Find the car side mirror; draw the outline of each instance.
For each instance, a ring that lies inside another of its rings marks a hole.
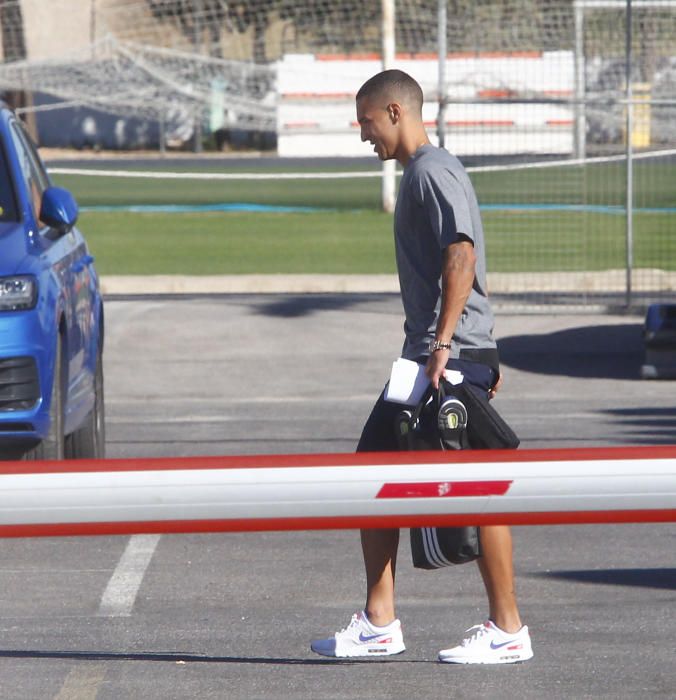
[[[69,191],[59,187],[54,186],[50,186],[43,192],[39,218],[43,222],[60,233],[63,234],[71,230],[77,220],[79,212],[77,203],[72,195]]]

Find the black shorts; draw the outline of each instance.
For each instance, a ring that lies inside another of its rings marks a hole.
[[[399,451],[395,428],[395,418],[406,406],[393,402],[385,401],[384,396],[385,390],[383,390],[364,426],[357,448],[357,452]],[[495,369],[485,364],[466,360],[450,359],[446,368],[461,371],[465,381],[482,391],[488,392],[494,385],[497,380],[497,373]],[[420,358],[419,362],[426,361],[426,358]]]

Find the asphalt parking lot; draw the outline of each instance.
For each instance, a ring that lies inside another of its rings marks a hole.
[[[506,698],[599,698],[675,697],[673,613],[676,599],[675,524],[515,528],[517,586],[523,617],[533,636],[535,659],[514,667],[454,667],[435,663],[438,650],[459,642],[464,630],[487,616],[477,568],[471,565],[435,572],[413,571],[404,537],[398,575],[398,601],[408,651],[401,656],[377,661],[334,661],[312,655],[309,640],[338,631],[363,604],[363,577],[357,533],[353,531],[0,540],[0,697],[10,699],[253,698],[480,698],[491,694]],[[400,349],[402,320],[398,297],[390,295],[233,296],[110,300],[106,306],[106,370],[108,457],[353,451],[362,424]],[[498,315],[496,333],[500,342],[505,381],[495,405],[514,427],[526,448],[676,444],[674,382],[639,380],[642,317],[617,315]]]

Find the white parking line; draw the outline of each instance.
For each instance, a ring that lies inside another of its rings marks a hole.
[[[213,405],[227,407],[237,404],[277,404],[300,403],[349,403],[357,401],[363,401],[374,402],[377,397],[379,389],[370,394],[358,394],[346,396],[329,396],[324,395],[318,396],[267,396],[263,395],[253,396],[230,397],[225,401],[223,397],[153,396],[116,396],[106,397],[106,404],[125,405],[141,404],[146,406],[151,403],[157,405],[170,402],[173,407],[178,404],[185,405],[193,404],[206,405]]]
[[[60,692],[55,696],[54,700],[95,700],[106,672],[105,666],[101,664],[82,664],[71,670],[66,678]]]
[[[123,554],[105,589],[99,606],[98,615],[112,617],[125,617],[130,615],[146,570],[151,560],[161,536],[157,535],[136,535],[131,537]]]

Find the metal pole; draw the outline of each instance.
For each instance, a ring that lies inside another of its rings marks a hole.
[[[574,109],[575,116],[574,137],[574,150],[576,159],[584,159],[586,155],[586,132],[585,101],[585,65],[584,42],[584,7],[577,1],[574,6],[575,38],[574,71],[575,102]]]
[[[159,111],[158,117],[159,135],[159,148],[161,156],[166,156],[166,133],[165,112],[164,108]]]
[[[626,225],[626,307],[630,308],[632,300],[633,245],[633,145],[632,141],[633,121],[632,59],[632,9],[631,0],[626,1],[626,47],[625,51],[626,61],[625,71],[626,85]]]
[[[438,102],[439,106],[438,111],[437,124],[438,144],[440,148],[445,148],[446,115],[446,83],[445,74],[447,51],[447,11],[446,0],[438,0]]]
[[[394,66],[395,58],[395,0],[382,0],[382,67],[384,71],[390,69]],[[385,212],[393,213],[395,204],[395,188],[396,164],[393,160],[383,162],[382,179],[382,207]]]
[[[204,14],[204,0],[195,0],[193,13],[193,50],[195,54],[203,54],[203,26],[202,21]],[[193,148],[194,153],[199,154],[203,152],[202,137],[202,109],[196,106],[193,116],[194,133]]]

